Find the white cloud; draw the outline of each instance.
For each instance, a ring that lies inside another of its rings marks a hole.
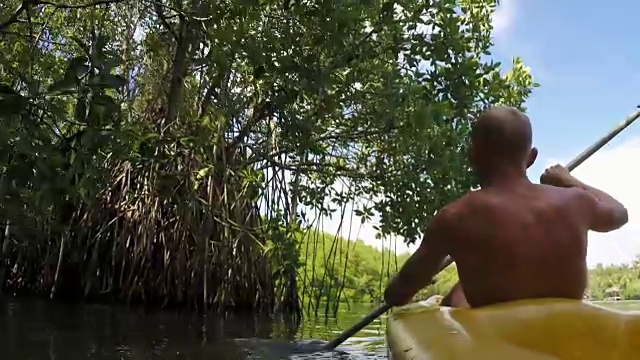
[[[620,201],[626,206],[629,213],[629,223],[622,228],[616,231],[608,233],[590,233],[587,261],[590,268],[599,263],[606,265],[631,262],[640,252],[640,192],[638,188],[640,184],[640,172],[633,169],[633,164],[640,160],[640,137],[635,137],[615,147],[607,147],[600,150],[576,169],[572,174],[582,181],[590,185],[605,191]],[[555,160],[548,160],[547,165],[568,163],[566,159],[561,161]]]
[[[492,16],[493,34],[494,37],[499,40],[507,36],[509,32],[512,28],[516,18],[517,14],[517,0],[502,0],[495,11]]]

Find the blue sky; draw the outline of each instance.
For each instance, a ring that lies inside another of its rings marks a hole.
[[[530,170],[530,178],[537,180],[543,169],[551,163],[566,163],[631,113],[640,102],[640,44],[637,40],[637,13],[640,9],[640,4],[627,0],[617,2],[615,6],[604,6],[596,1],[503,0],[494,20],[496,27],[494,56],[508,65],[512,56],[520,56],[532,70],[534,77],[542,86],[535,90],[527,104],[528,112],[534,127],[534,141],[540,152],[539,161]],[[631,168],[640,160],[640,122],[627,129],[602,150],[573,173],[582,180],[609,192],[624,202],[630,213],[630,223],[618,232],[590,235],[588,265],[628,262],[640,252],[640,198],[634,187],[640,184],[640,174]]]
[[[535,140],[543,157],[570,158],[603,134],[640,104],[639,84],[640,80],[640,44],[637,39],[637,13],[640,9],[640,4],[629,1],[618,1],[615,6],[604,6],[596,1],[504,0],[497,14],[502,19],[496,33],[495,57],[508,64],[512,56],[520,56],[532,69],[535,78],[542,85],[534,93],[528,102],[528,112],[535,125]],[[618,144],[640,134],[640,127],[634,127],[625,132],[613,145]],[[540,167],[536,167],[533,172],[541,172]]]
[[[569,0],[503,0],[494,17],[494,58],[509,66],[513,56],[520,56],[531,69],[535,79],[542,86],[535,89],[526,106],[534,127],[534,142],[540,152],[539,161],[531,168],[530,176],[535,182],[545,167],[555,163],[566,163],[620,122],[640,104],[640,43],[636,37],[637,16],[640,4],[626,0],[617,2],[615,6],[603,6],[601,2]],[[628,129],[598,153],[573,172],[581,180],[611,193],[624,202],[630,213],[630,223],[618,231],[606,234],[591,234],[587,260],[589,265],[630,262],[640,251],[640,193],[633,188],[640,183],[640,172],[631,169],[640,159],[640,121]],[[351,238],[357,237],[372,245],[380,245],[371,224],[360,225],[360,219],[353,219]],[[324,230],[337,231],[338,220],[324,220]],[[384,245],[401,250],[408,250],[400,241],[391,239]],[[348,229],[342,229],[345,236]]]

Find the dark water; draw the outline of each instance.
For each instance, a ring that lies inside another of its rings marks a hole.
[[[344,305],[336,319],[308,318],[298,327],[281,320],[252,316],[203,316],[188,312],[165,311],[151,313],[119,306],[91,305],[80,305],[72,306],[44,300],[6,297],[0,297],[0,359],[5,360],[143,359],[208,359],[212,360],[253,359],[386,359],[384,336],[385,319],[377,320],[344,344],[336,352],[299,354],[294,352],[317,348],[321,340],[329,340],[356,322],[373,309],[373,305],[359,304],[348,308]],[[601,305],[628,310],[640,308],[640,302],[601,303]]]
[[[321,340],[330,340],[357,321],[373,309],[373,305],[360,304],[341,309],[337,319],[305,319],[298,328],[286,321],[249,315],[207,316],[198,315],[191,312],[146,312],[140,309],[130,309],[120,306],[92,305],[69,305],[38,299],[0,297],[0,359],[15,360],[134,359],[311,359],[386,359],[386,349],[384,343],[384,319],[379,319],[344,344],[335,352],[327,353],[299,354],[300,351],[317,348]]]

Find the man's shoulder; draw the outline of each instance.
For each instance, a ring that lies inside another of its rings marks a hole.
[[[466,194],[458,199],[449,203],[440,209],[432,219],[429,225],[432,231],[444,234],[450,239],[457,233],[463,230],[471,217],[473,209],[478,207],[473,204],[479,201],[477,191],[474,191]],[[480,199],[485,195],[480,195]]]
[[[467,212],[471,205],[483,200],[482,199],[485,195],[481,193],[481,189],[476,191],[471,191],[454,201],[446,205],[438,211],[438,216],[444,221],[452,221],[459,217],[463,217]]]
[[[458,199],[449,204],[444,208],[449,208],[451,212],[456,213],[460,213],[466,211],[470,206],[479,204],[484,203],[491,200],[492,197],[490,193],[482,189],[470,191]]]
[[[576,202],[581,203],[590,199],[589,195],[583,190],[578,188],[563,188],[539,184],[531,184],[529,188],[524,190],[524,192],[507,193],[491,189],[481,189],[469,192],[463,196],[447,205],[443,209],[450,216],[467,216],[469,211],[477,212],[480,209],[503,208],[506,202],[521,201],[527,201],[523,199],[534,199],[538,202],[545,198],[555,203],[558,201],[567,202]]]

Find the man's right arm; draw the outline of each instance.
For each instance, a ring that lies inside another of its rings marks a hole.
[[[581,207],[584,211],[583,205],[588,209],[589,225],[589,229],[598,232],[607,232],[615,230],[625,225],[628,221],[628,213],[625,207],[618,201],[608,194],[600,190],[583,183],[571,175],[569,171],[564,166],[556,165],[549,168],[542,174],[540,179],[542,184],[568,188],[576,188],[581,190],[582,197]]]
[[[585,184],[576,179],[575,183],[573,187],[583,190],[588,195],[587,200],[590,204],[591,212],[590,230],[598,232],[609,232],[620,228],[628,222],[628,213],[626,207],[617,200],[605,192]]]

